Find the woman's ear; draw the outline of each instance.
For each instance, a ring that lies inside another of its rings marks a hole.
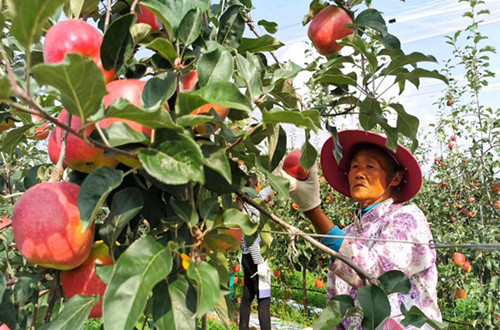
[[[401,171],[399,171],[395,173],[392,180],[390,184],[391,188],[393,186],[398,186],[401,182],[403,178],[403,176]]]

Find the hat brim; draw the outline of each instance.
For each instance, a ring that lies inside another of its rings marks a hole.
[[[338,133],[338,137],[339,143],[342,147],[342,159],[338,165],[334,155],[334,141],[331,136],[324,144],[321,151],[321,165],[324,177],[329,184],[337,191],[346,196],[351,197],[347,175],[352,157],[353,147],[362,143],[370,143],[379,146],[395,159],[404,170],[403,181],[399,186],[400,190],[394,197],[395,203],[402,203],[408,201],[416,195],[422,186],[422,174],[420,166],[418,162],[411,152],[406,148],[398,144],[396,153],[386,147],[386,137],[380,134],[361,130],[345,130]]]

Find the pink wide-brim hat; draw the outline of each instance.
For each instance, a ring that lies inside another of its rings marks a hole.
[[[334,155],[334,142],[331,136],[324,144],[321,151],[321,165],[324,177],[329,184],[337,191],[346,196],[351,197],[347,174],[349,170],[352,157],[353,147],[359,144],[368,143],[379,146],[395,159],[399,164],[400,168],[404,169],[403,180],[399,186],[400,190],[394,197],[395,203],[402,203],[408,201],[416,195],[422,186],[422,172],[419,163],[410,151],[399,144],[395,152],[386,147],[386,137],[383,135],[362,130],[345,130],[338,133],[338,138],[339,142],[342,147],[342,159],[338,165]]]

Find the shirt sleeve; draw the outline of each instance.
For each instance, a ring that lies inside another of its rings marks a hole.
[[[426,245],[420,245],[404,243],[361,241],[352,240],[345,238],[338,252],[354,262],[372,276],[377,278],[384,273],[391,270],[400,270],[408,277],[427,269],[434,264],[436,257],[435,250]],[[414,205],[407,205],[387,216],[382,225],[378,238],[383,239],[427,243],[433,238],[426,218],[422,211]],[[337,259],[331,266],[330,270],[356,289],[362,285],[361,280],[352,268]]]

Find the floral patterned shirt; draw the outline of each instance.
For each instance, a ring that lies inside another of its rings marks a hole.
[[[441,315],[437,302],[437,286],[436,251],[427,245],[416,245],[404,243],[361,241],[344,238],[339,253],[349,258],[368,273],[377,278],[385,272],[392,270],[400,270],[410,279],[412,286],[408,295],[396,293],[389,296],[391,307],[391,316],[401,315],[400,306],[402,302],[408,309],[414,305],[421,309],[428,317],[437,321],[441,321]],[[428,243],[433,238],[426,218],[422,211],[415,205],[394,204],[392,199],[387,199],[363,215],[360,228],[355,228],[354,223],[343,229],[347,236],[355,237],[387,239]],[[334,295],[349,294],[356,300],[356,289],[362,288],[362,282],[358,275],[348,266],[338,259],[330,263],[328,274],[327,295],[328,302]],[[361,317],[351,317],[344,320],[342,324],[338,329],[361,329]],[[425,324],[421,329],[427,329]],[[395,319],[401,321],[401,317]]]

